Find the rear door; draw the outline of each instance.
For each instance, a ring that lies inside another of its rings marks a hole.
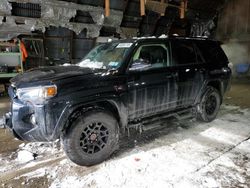
[[[129,98],[128,103],[129,119],[141,118],[147,116],[153,115],[161,112],[167,110],[172,109],[176,107],[177,94],[177,90],[176,77],[172,73],[170,67],[170,50],[168,42],[161,42],[157,43],[151,43],[139,45],[132,57],[130,63],[128,74],[128,94]],[[138,64],[138,68],[134,67],[134,63],[138,62],[140,59],[149,64],[149,66],[142,66]]]
[[[200,90],[201,90],[204,79],[205,70],[202,64],[203,64],[202,59],[201,62],[197,60],[199,56],[196,52],[196,47],[193,41],[191,40],[183,40],[177,39],[171,41],[172,55],[172,62],[173,72],[178,75],[177,79],[178,89],[178,97],[177,101],[178,101],[177,105],[178,107],[187,106],[193,105],[197,96],[198,96]]]

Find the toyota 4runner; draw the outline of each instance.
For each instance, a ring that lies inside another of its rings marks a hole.
[[[99,163],[106,159],[117,149],[119,138],[123,134],[128,133],[131,128],[138,128],[141,132],[157,124],[156,121],[172,117],[180,118],[191,115],[201,121],[209,122],[215,119],[223,99],[223,95],[230,85],[231,70],[228,66],[228,60],[218,41],[195,38],[169,37],[165,38],[138,38],[116,41],[99,45],[89,52],[82,61],[74,65],[37,68],[19,75],[12,79],[9,89],[9,95],[11,99],[11,110],[6,116],[6,124],[17,138],[28,141],[53,141],[60,138],[63,143],[65,152],[70,159],[77,164],[87,166]]]

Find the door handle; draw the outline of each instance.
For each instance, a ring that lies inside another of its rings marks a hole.
[[[199,69],[200,74],[201,73],[205,73],[206,70],[204,68],[200,68],[202,69]]]
[[[134,85],[135,83],[135,81],[128,81],[128,85]]]
[[[173,78],[173,75],[167,75],[166,78],[168,79]]]
[[[174,73],[169,74],[165,77],[169,79],[171,78],[175,78],[178,77],[178,72],[176,72]]]

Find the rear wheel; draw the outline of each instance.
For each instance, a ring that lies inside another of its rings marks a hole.
[[[213,121],[216,117],[220,108],[221,102],[221,97],[218,90],[213,87],[209,86],[208,86],[205,91],[198,106],[197,113],[197,119],[204,122],[209,122]]]
[[[114,152],[118,145],[119,133],[118,124],[116,119],[110,114],[103,111],[93,111],[84,114],[76,119],[72,124],[69,129],[67,133],[63,138],[63,143],[66,154],[70,160],[79,165],[86,166],[97,164],[105,160]]]

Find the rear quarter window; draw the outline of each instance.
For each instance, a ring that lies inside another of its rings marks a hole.
[[[228,63],[228,59],[220,45],[219,42],[211,41],[197,41],[196,45],[200,50],[201,53],[203,57],[207,63],[215,63],[226,64]]]

